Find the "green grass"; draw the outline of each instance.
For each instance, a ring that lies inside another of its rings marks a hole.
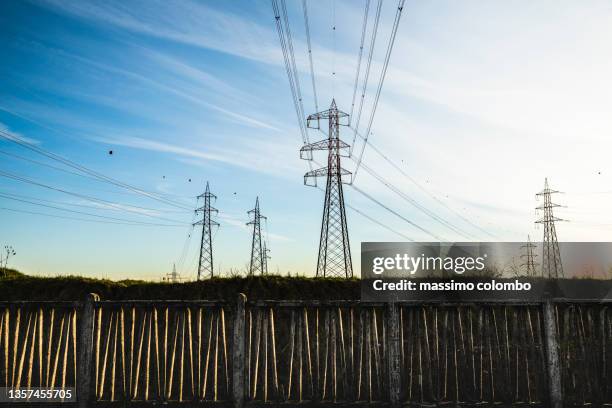
[[[88,293],[96,293],[104,300],[164,299],[169,300],[198,299],[235,299],[238,293],[245,293],[248,299],[360,299],[359,279],[330,279],[299,277],[288,277],[273,275],[253,277],[239,277],[215,278],[197,282],[173,283],[132,280],[115,281],[74,276],[46,277],[28,276],[13,270],[8,270],[7,277],[0,279],[0,300],[83,300]]]

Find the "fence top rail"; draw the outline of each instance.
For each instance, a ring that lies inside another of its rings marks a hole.
[[[65,301],[43,300],[16,300],[12,301],[0,301],[0,307],[17,306],[51,306],[55,307],[76,308],[81,306],[83,302],[79,301]]]
[[[159,306],[157,305],[166,306],[174,306],[178,307],[183,306],[193,306],[216,307],[226,306],[233,303],[226,300],[100,300],[93,303],[97,306]]]
[[[553,298],[537,301],[528,301],[517,299],[490,300],[402,300],[394,303],[401,306],[436,305],[445,306],[478,305],[539,306],[549,301],[556,304],[612,304],[612,299],[586,299]],[[356,300],[247,300],[247,305],[253,307],[265,307],[269,306],[286,307],[329,307],[348,306],[383,307],[392,302],[377,302]],[[227,300],[162,300],[152,299],[150,300],[101,300],[93,302],[97,306],[154,306],[158,305],[179,307],[185,306],[221,307],[235,304]],[[0,307],[17,306],[47,306],[73,308],[81,307],[85,301],[24,300],[0,300]]]
[[[538,301],[517,299],[505,299],[501,300],[493,299],[471,300],[449,300],[441,299],[419,300],[404,300],[393,302],[400,306],[434,305],[445,306],[478,305],[503,306],[503,305],[516,306],[540,306],[549,301],[553,303],[562,304],[605,304],[612,303],[612,299],[577,299],[554,298],[550,299],[543,299]],[[368,307],[383,307],[392,302],[374,301],[348,300],[252,300],[247,302],[247,305],[254,307],[276,306],[281,307],[312,307],[349,306],[356,305]]]

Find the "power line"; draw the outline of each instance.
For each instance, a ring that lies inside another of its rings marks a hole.
[[[368,55],[361,92],[360,101],[355,128],[355,133],[356,133],[360,123],[367,87],[371,65],[372,60],[374,51],[378,28],[382,6],[382,0],[378,0],[377,8],[372,31]],[[349,155],[353,155],[352,154],[354,148],[356,135],[354,135],[353,142],[350,149]]]
[[[332,5],[331,9],[332,15],[332,42],[333,46],[332,61],[332,100],[335,96],[336,71],[336,55],[337,51],[336,38],[336,4],[335,0],[331,0]]]
[[[9,152],[0,150],[0,154],[4,154],[4,155],[52,169],[69,174],[77,176],[98,182],[104,182],[101,180],[93,177],[86,174],[75,172],[47,163],[39,161],[23,156]],[[178,213],[190,212],[193,210],[176,210],[158,209],[150,208],[148,209],[154,211]],[[102,190],[104,192],[114,193],[133,194],[135,193],[131,191],[124,192],[118,191],[114,191]],[[67,203],[62,203],[60,204],[73,205],[77,205],[79,204]],[[196,198],[194,197],[188,197],[191,198]],[[92,206],[85,206],[88,207]]]
[[[90,205],[79,203],[74,203],[62,201],[49,200],[31,196],[27,195],[11,193],[5,191],[0,193],[14,197],[34,200],[40,202],[51,203],[49,204],[65,205],[92,209],[114,211],[124,211],[124,208],[104,207],[94,205]],[[133,207],[136,208],[158,212],[171,213],[185,213],[185,210],[164,210],[151,208],[141,207]],[[124,205],[129,207],[131,205]]]
[[[351,106],[351,110],[349,114],[349,127],[351,124],[354,110],[355,102],[360,74],[365,38],[366,33],[367,29],[367,25],[370,2],[370,0],[366,0],[364,15],[363,19],[362,28],[358,58],[353,93]],[[352,145],[356,142],[354,137]]]
[[[124,223],[128,223],[136,225],[144,225],[167,226],[182,226],[183,224],[172,225],[164,224],[152,223],[141,221],[136,221],[125,219],[113,217],[106,216],[84,212],[60,207],[51,205],[33,202],[33,201],[10,197],[11,196],[1,193],[0,194],[0,198],[3,198],[24,203],[30,204],[63,211],[104,219],[123,222]]]
[[[311,38],[310,34],[309,21],[307,9],[307,0],[302,0],[303,12],[305,25],[305,29],[307,41],[309,62],[314,100],[315,107],[315,111],[319,112],[318,104],[318,100],[315,81],[315,77],[313,59],[312,55]]]
[[[403,192],[366,165],[362,163],[364,170],[393,192],[422,212],[437,222],[465,238],[469,239],[473,238],[464,231],[453,224],[449,221],[431,211]]]
[[[398,6],[392,30],[387,49],[375,97],[366,132],[365,133],[365,140],[367,142],[373,122],[377,107],[387,70],[389,64],[390,58],[400,21],[405,0],[399,0]],[[355,171],[354,170],[353,180],[355,179],[359,169],[362,160],[366,145],[366,143],[363,143]]]
[[[297,71],[295,67],[295,59],[293,53],[293,48],[290,35],[290,30],[288,26],[288,21],[285,4],[284,0],[280,0],[283,11],[283,19],[281,21],[281,12],[277,0],[271,0],[277,31],[284,59],[285,67],[289,82],[293,101],[303,142],[305,144],[309,143],[308,136],[304,120],[304,113]],[[283,20],[285,23],[283,28]]]
[[[366,141],[364,137],[358,132],[355,133],[381,157],[398,171],[418,188],[439,204],[476,229],[493,238],[498,238],[469,219],[445,203],[423,186],[415,179],[403,170],[397,163],[392,160],[372,143],[370,140]]]
[[[165,204],[184,209],[191,209],[181,204],[167,199],[154,193],[143,190],[105,175],[99,172],[90,169],[77,163],[44,149],[29,142],[20,137],[4,131],[0,129],[0,137],[17,144],[23,147],[45,156],[93,177],[98,179],[147,197]]]
[[[346,207],[359,214],[370,221],[376,224],[401,237],[410,241],[414,241],[413,239],[402,233],[392,228],[378,220],[370,216],[361,210],[354,207],[349,204],[345,203]],[[324,192],[325,190],[317,186],[320,190]]]
[[[56,166],[19,155],[12,153],[0,150],[0,154],[1,154],[34,164],[49,168],[69,174],[89,179],[90,180],[101,181],[85,174],[75,172]]]
[[[445,240],[432,232],[424,228],[403,216],[367,193],[357,187],[353,184],[349,185],[356,191],[375,203],[396,216],[414,227],[436,239],[438,241],[445,241]]]
[[[129,208],[117,203],[82,194],[73,192],[52,186],[22,177],[21,176],[6,172],[0,170],[0,176],[34,185],[73,196],[90,201],[99,203],[110,206],[117,209],[138,214],[138,215],[145,216],[171,222],[182,222],[180,221],[166,218]],[[130,205],[129,207],[149,211],[147,208]]]
[[[54,214],[34,212],[30,211],[16,209],[4,207],[0,207],[0,210],[4,210],[9,211],[34,215],[46,216],[52,218],[66,219],[73,220],[90,222],[94,222],[104,224],[124,225],[135,226],[152,226],[175,227],[182,227],[183,225],[156,224],[152,223],[130,223],[107,221],[97,220],[81,218],[64,216]]]

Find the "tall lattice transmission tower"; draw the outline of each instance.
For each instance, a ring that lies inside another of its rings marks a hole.
[[[560,192],[555,190],[550,189],[547,178],[545,178],[545,183],[544,188],[541,192],[536,194],[537,197],[543,196],[543,204],[535,209],[539,210],[543,210],[543,217],[539,219],[535,222],[543,225],[544,230],[543,237],[542,262],[542,277],[553,278],[563,278],[564,275],[555,225],[555,221],[565,221],[554,216],[553,212],[553,208],[561,206],[552,202],[551,195]]]
[[[249,269],[249,275],[264,274],[267,272],[266,259],[265,243],[262,239],[261,232],[261,220],[266,218],[265,216],[261,215],[260,210],[258,197],[257,196],[255,207],[253,210],[248,211],[248,214],[253,216],[253,219],[246,224],[249,225],[253,225],[253,230],[251,254]]]
[[[303,146],[299,152],[302,159],[312,160],[312,151],[327,150],[328,154],[327,166],[306,173],[303,180],[306,185],[316,186],[317,177],[327,176],[326,186],[316,275],[326,277],[341,277],[352,278],[353,272],[343,190],[344,177],[348,177],[350,182],[351,173],[341,167],[341,157],[348,157],[347,151],[350,146],[341,140],[339,134],[340,125],[345,126],[349,124],[340,122],[347,120],[349,115],[337,109],[336,103],[333,99],[330,108],[325,111],[309,115],[306,122],[309,128],[320,129],[320,120],[328,120],[328,135],[327,139]]]
[[[214,276],[212,237],[212,226],[220,226],[216,221],[212,220],[212,212],[216,213],[219,211],[212,207],[212,201],[216,200],[216,196],[210,192],[209,185],[207,181],[205,192],[197,197],[204,199],[202,207],[196,209],[196,213],[203,213],[203,218],[192,225],[202,225],[202,230],[199,262],[197,279],[210,278]]]
[[[525,268],[526,275],[530,277],[535,277],[537,273],[536,270],[536,266],[538,265],[535,261],[535,257],[537,257],[534,250],[537,246],[531,242],[530,236],[528,234],[528,239],[526,244],[520,247],[524,250],[524,254],[520,257],[526,261],[520,266]]]

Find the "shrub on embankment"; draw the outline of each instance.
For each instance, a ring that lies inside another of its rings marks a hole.
[[[76,276],[42,277],[27,276],[10,270],[7,278],[0,279],[0,300],[83,300],[88,293],[97,293],[103,300],[128,300],[151,299],[176,300],[201,299],[234,299],[238,293],[245,293],[249,299],[359,299],[360,295],[359,279],[329,279],[298,277],[286,277],[274,275],[251,277],[221,277],[195,282],[172,283],[135,280],[114,281]]]

